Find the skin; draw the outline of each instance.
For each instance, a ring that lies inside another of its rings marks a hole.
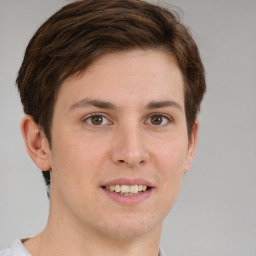
[[[195,123],[190,141],[188,140],[184,104],[183,82],[182,75],[174,58],[162,50],[133,50],[125,52],[109,54],[99,58],[81,75],[67,79],[59,91],[54,111],[51,132],[52,141],[51,148],[43,132],[39,129],[30,116],[25,116],[22,121],[21,128],[28,152],[35,163],[41,170],[51,169],[51,193],[49,219],[45,231],[23,244],[33,255],[122,255],[157,255],[163,220],[171,209],[178,195],[184,173],[189,170],[195,150],[198,127],[198,122]],[[129,179],[142,178],[151,182],[153,189],[150,197],[138,204],[124,205],[113,200],[104,192],[101,185],[111,180],[124,177]],[[111,108],[105,104],[98,105],[99,101],[111,103]],[[90,116],[96,114],[100,116],[100,121]]]

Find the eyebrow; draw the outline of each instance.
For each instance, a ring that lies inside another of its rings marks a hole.
[[[85,98],[77,102],[70,107],[70,110],[81,107],[94,106],[98,108],[107,109],[116,109],[115,105],[109,102],[104,101],[100,100],[91,99],[87,98]]]
[[[181,105],[174,101],[167,100],[165,101],[155,101],[151,102],[147,105],[147,109],[154,109],[168,107],[172,107],[176,108],[181,111],[183,111],[183,110],[181,106]]]
[[[69,109],[70,110],[71,110],[82,107],[92,106],[103,109],[117,109],[117,107],[112,103],[105,101],[93,99],[85,98],[77,102],[72,105]],[[146,109],[155,109],[167,107],[173,107],[181,111],[183,111],[182,107],[176,102],[174,101],[166,100],[164,101],[153,101],[149,103],[146,105]]]

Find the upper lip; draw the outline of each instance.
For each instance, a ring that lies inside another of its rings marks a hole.
[[[137,178],[133,179],[127,178],[115,178],[117,179],[113,179],[109,181],[108,181],[101,186],[106,186],[123,185],[146,185],[148,187],[153,187],[152,183],[147,180],[146,180],[142,178]]]

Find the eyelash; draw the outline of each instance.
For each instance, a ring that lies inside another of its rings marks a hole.
[[[84,117],[86,118],[83,118],[82,122],[87,122],[89,125],[94,126],[102,126],[102,124],[99,124],[101,125],[96,125],[88,122],[88,120],[94,117],[101,117],[107,120],[111,123],[107,117],[106,118],[105,114],[101,113],[92,113],[94,114],[89,114],[91,115]],[[104,125],[109,125],[107,124],[103,124]]]
[[[163,127],[168,126],[169,124],[173,122],[173,118],[168,115],[164,114],[159,112],[160,113],[154,113],[150,114],[146,121],[146,122],[151,118],[155,116],[160,116],[160,117],[165,119],[167,120],[165,124],[162,124],[158,125],[150,124],[154,127],[160,127],[158,126]]]
[[[171,123],[173,122],[173,118],[172,118],[169,116],[162,113],[153,113],[149,115],[146,120],[145,122],[146,124],[149,119],[150,121],[150,118],[159,116],[167,120],[165,124],[155,125],[151,123],[149,124],[152,125],[154,127],[163,127],[167,126]],[[102,118],[107,120],[108,122],[108,123],[112,124],[114,123],[108,120],[110,119],[106,117],[105,114],[101,113],[95,113],[91,114],[82,119],[82,122],[87,122],[89,125],[97,127],[97,126],[110,125],[108,124],[100,124],[98,125],[90,123],[87,121],[94,117],[102,117]]]

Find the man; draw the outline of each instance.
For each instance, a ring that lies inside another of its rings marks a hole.
[[[46,183],[49,187],[50,207],[48,222],[43,232],[32,238],[14,241],[10,249],[3,251],[0,255],[116,255],[146,255],[151,256],[162,255],[159,245],[163,221],[175,202],[182,182],[183,174],[189,170],[195,150],[198,128],[198,122],[196,118],[205,89],[204,69],[195,43],[187,30],[171,12],[157,6],[138,0],[116,0],[112,1],[98,0],[78,1],[64,7],[45,22],[39,29],[29,43],[17,80],[18,87],[25,114],[21,124],[21,129],[28,153],[36,165],[42,170]]]

